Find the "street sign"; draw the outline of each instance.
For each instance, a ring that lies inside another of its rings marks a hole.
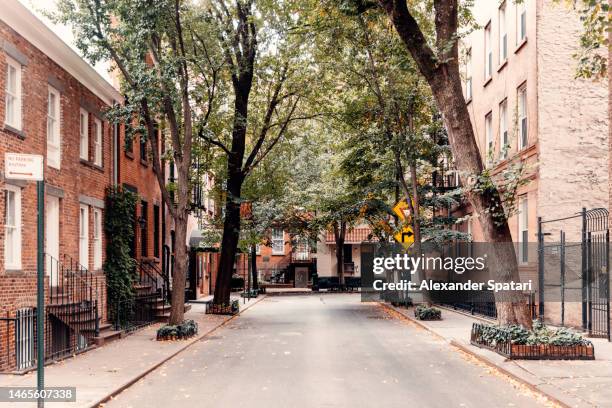
[[[20,180],[39,181],[43,181],[43,156],[41,155],[10,153],[5,153],[5,179]]]
[[[395,240],[401,244],[406,249],[410,248],[414,242],[414,232],[411,226],[406,225],[402,229],[394,235]],[[393,211],[403,223],[410,223],[412,218],[411,211],[406,199],[402,199],[394,206]],[[414,209],[414,202],[411,203]]]
[[[396,233],[394,236],[395,240],[401,244],[406,249],[410,248],[413,245],[414,241],[414,233],[412,227],[408,226],[404,226],[401,231]]]
[[[406,199],[401,199],[393,208],[393,212],[398,216],[400,220],[405,221],[407,222],[411,220],[412,215],[411,212],[411,208],[408,204]],[[414,202],[412,199],[412,208],[414,208]]]

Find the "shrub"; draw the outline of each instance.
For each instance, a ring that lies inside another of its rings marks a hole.
[[[415,310],[415,317],[419,320],[441,320],[441,310],[433,307],[429,307],[424,305],[418,305]]]
[[[543,345],[548,344],[558,346],[568,346],[585,345],[589,342],[579,334],[568,328],[562,328],[554,329],[547,327],[542,323],[538,321],[534,321],[532,331],[528,330],[522,326],[518,325],[499,326],[493,325],[484,325],[480,334],[481,339],[492,346],[501,343],[509,343],[520,345]]]
[[[193,320],[187,320],[182,323],[178,325],[165,325],[158,329],[157,334],[157,340],[167,340],[182,339],[186,339],[193,336],[197,334],[198,330],[198,324]]]
[[[243,278],[238,275],[233,275],[231,279],[231,288],[234,289],[242,289],[244,286],[244,278]]]

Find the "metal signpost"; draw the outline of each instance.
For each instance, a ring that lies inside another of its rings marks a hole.
[[[37,347],[37,373],[38,407],[44,407],[44,400],[43,396],[44,388],[44,268],[43,264],[44,260],[44,187],[43,156],[39,155],[10,153],[5,153],[5,178],[11,180],[37,181],[37,315],[36,319]]]

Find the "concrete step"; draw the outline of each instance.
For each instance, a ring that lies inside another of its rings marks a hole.
[[[99,336],[93,338],[94,341],[97,346],[101,346],[107,343],[120,338],[122,337],[122,331],[113,330],[111,329],[109,324],[109,327],[107,328],[103,331],[101,329]]]

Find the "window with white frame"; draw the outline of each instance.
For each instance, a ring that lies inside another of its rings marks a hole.
[[[529,240],[528,229],[528,199],[526,195],[519,197],[519,212],[518,216],[519,218],[518,222],[519,226],[519,262],[524,264],[528,262],[528,244]]]
[[[5,246],[4,250],[5,256],[5,269],[12,270],[21,269],[21,238],[22,234],[21,213],[21,188],[10,185],[6,185],[5,190]]]
[[[84,160],[89,160],[89,138],[88,134],[89,130],[88,119],[88,113],[85,109],[80,109],[80,158]]]
[[[98,166],[102,166],[102,138],[103,130],[102,121],[96,118],[94,120],[94,164]]]
[[[261,246],[260,244],[256,244],[255,248],[256,250],[256,255],[261,255]]]
[[[21,80],[22,68],[21,64],[10,57],[6,56],[7,66],[5,88],[5,123],[15,129],[20,130],[22,129],[22,97]]]
[[[89,226],[88,207],[85,205],[80,205],[79,212],[79,262],[84,268],[89,268]]]
[[[507,60],[507,37],[508,37],[507,33],[506,12],[506,2],[504,1],[501,5],[499,9],[499,63],[501,64]]]
[[[516,2],[517,12],[517,44],[519,44],[526,39],[527,35],[527,0],[523,0],[519,2]]]
[[[517,94],[518,100],[519,138],[519,149],[527,148],[528,142],[528,131],[527,98],[526,86],[525,84],[518,88]]]
[[[492,116],[492,112],[489,112],[485,118],[485,131],[487,151],[486,152],[486,162],[489,164],[494,153],[493,133]]]
[[[93,266],[94,270],[98,270],[102,268],[102,212],[99,208],[94,208],[93,213],[93,222],[94,220],[93,229],[93,251],[94,249]]]
[[[60,125],[60,112],[61,100],[59,91],[52,87],[49,87],[48,92],[47,132],[47,164],[52,167],[59,169],[61,160],[61,148]]]
[[[272,232],[272,254],[275,255],[284,255],[285,251],[284,250],[284,231],[281,229],[274,228]]]
[[[466,91],[465,97],[466,101],[471,101],[473,93],[472,86],[472,49],[468,48],[465,55],[466,71],[466,81],[465,85]]]
[[[491,39],[491,24],[489,23],[485,28],[485,80],[491,78],[493,71],[493,59]]]
[[[507,100],[503,100],[499,107],[500,122],[499,125],[500,147],[500,158],[506,158],[508,155],[509,144],[508,135],[508,117]]]

